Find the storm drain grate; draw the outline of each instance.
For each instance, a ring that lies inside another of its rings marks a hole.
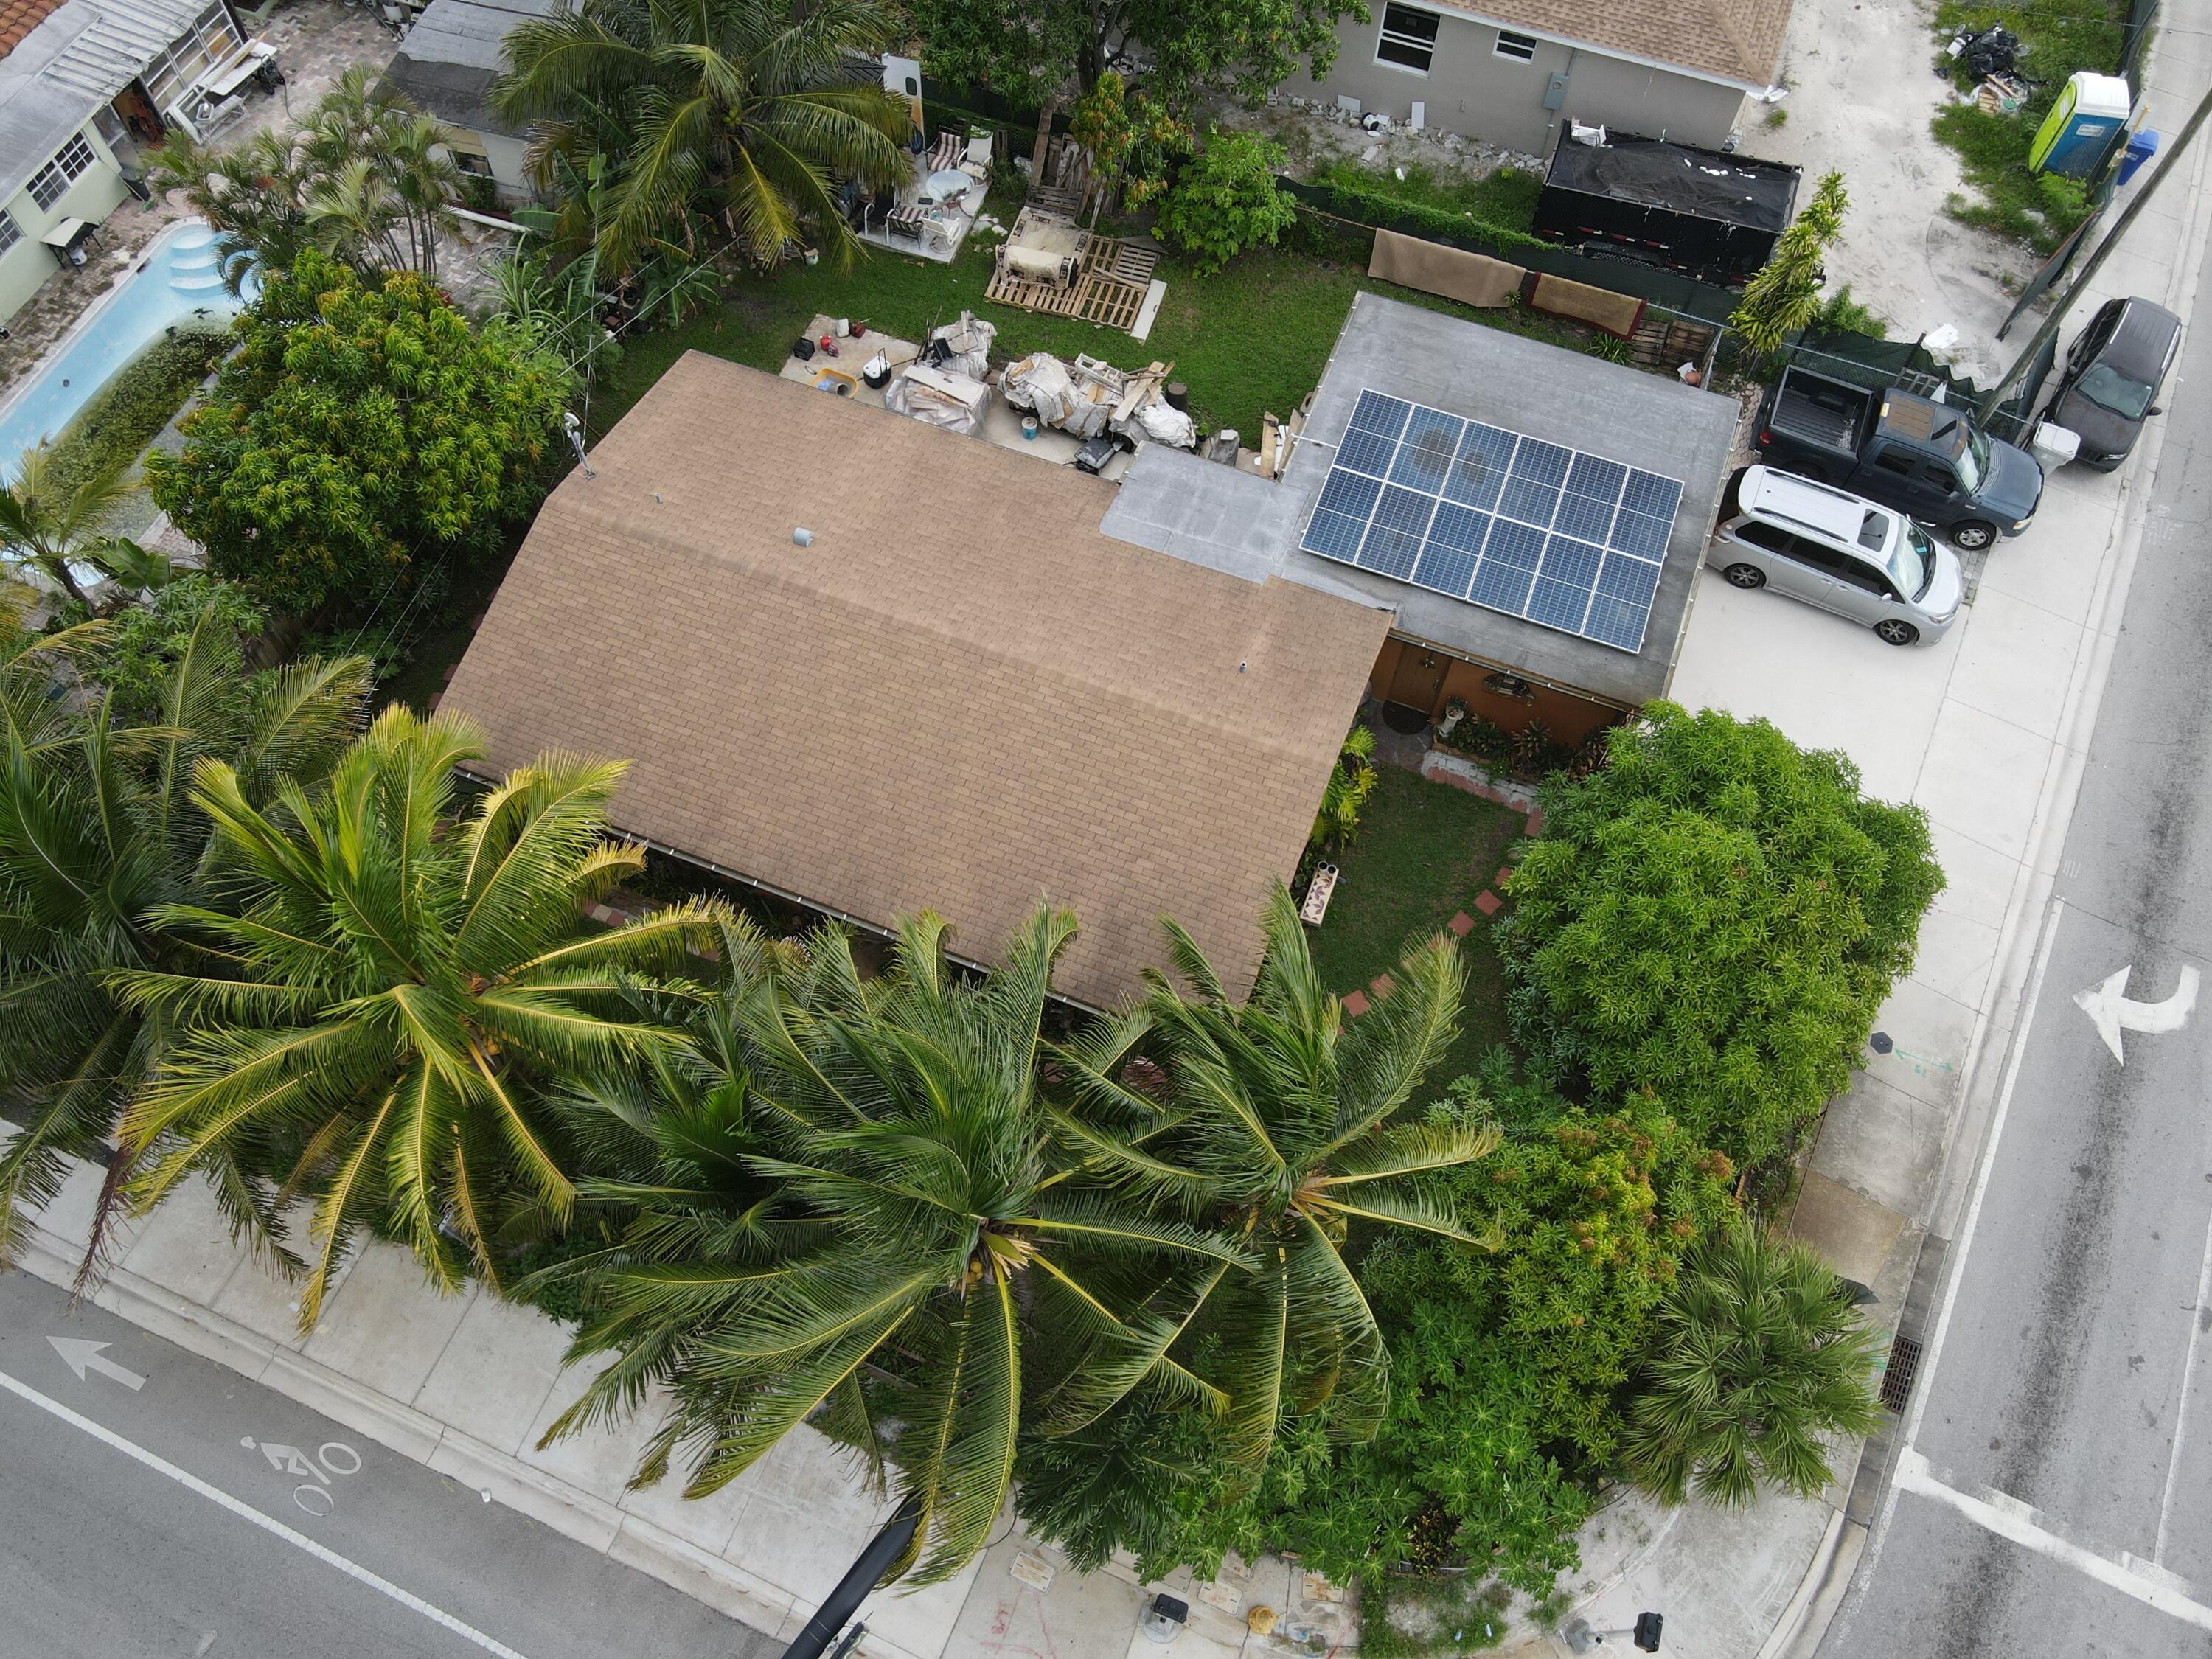
[[[1922,1346],[1917,1340],[1899,1334],[1893,1341],[1880,1389],[1881,1405],[1893,1413],[1904,1412],[1922,1355]]]

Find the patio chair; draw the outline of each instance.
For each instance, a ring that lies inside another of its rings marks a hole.
[[[887,234],[896,240],[906,240],[919,244],[922,241],[926,222],[924,210],[918,205],[892,207],[884,216],[883,224]]]

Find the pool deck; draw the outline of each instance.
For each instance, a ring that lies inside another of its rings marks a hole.
[[[251,94],[243,121],[222,134],[214,147],[226,151],[244,145],[262,131],[284,125],[290,112],[304,115],[348,69],[360,64],[380,67],[390,59],[398,42],[364,11],[333,0],[292,0],[262,25],[258,35],[275,46],[288,83],[276,94]],[[58,270],[8,322],[9,338],[0,341],[0,400],[6,400],[101,295],[130,275],[155,236],[191,213],[179,200],[161,199],[143,204],[127,199],[102,223],[85,266]]]

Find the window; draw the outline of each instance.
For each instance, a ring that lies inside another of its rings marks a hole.
[[[1901,477],[1911,478],[1915,473],[1913,457],[1907,452],[1899,449],[1890,449],[1878,456],[1875,464],[1878,468]]]
[[[11,216],[3,210],[0,210],[0,254],[5,254],[21,240],[21,234],[20,228]]]
[[[1522,34],[1500,30],[1494,46],[1494,55],[1522,62],[1533,61],[1540,44],[1536,39]]]
[[[492,176],[493,168],[487,155],[456,149],[450,152],[459,170],[465,173],[488,178]]]
[[[1750,520],[1737,526],[1734,534],[1746,542],[1770,551],[1788,556],[1794,552],[1794,537],[1780,528],[1759,520]]]
[[[1385,5],[1376,60],[1424,74],[1431,69],[1440,20],[1437,15],[1394,3]]]
[[[1896,596],[1881,570],[1859,560],[1845,557],[1840,559],[1832,573],[1846,585],[1881,598],[1894,599]]]
[[[70,185],[90,166],[94,153],[88,140],[81,133],[70,139],[48,164],[30,179],[29,190],[34,202],[42,209],[50,209],[64,195]]]

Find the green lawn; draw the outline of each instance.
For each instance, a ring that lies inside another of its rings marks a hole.
[[[2048,0],[2031,8],[1995,7],[1964,0],[1941,0],[1935,15],[1936,39],[1945,45],[1959,31],[2001,23],[2015,33],[2023,43],[2019,72],[2034,84],[2021,110],[2013,115],[1988,114],[1969,101],[1940,108],[1931,125],[1936,137],[1956,152],[1977,199],[1954,198],[1948,210],[1958,221],[2027,243],[2038,254],[2049,255],[2086,216],[2088,203],[2081,185],[2064,178],[2031,174],[2027,164],[2034,134],[2069,76],[2079,69],[2112,74],[2118,69],[2124,30],[2106,0]],[[1961,59],[1939,58],[1940,69],[1962,94],[1972,94],[1975,82]]]
[[[1362,989],[1395,964],[1407,943],[1431,936],[1462,909],[1477,921],[1462,945],[1468,968],[1462,1038],[1431,1079],[1439,1083],[1473,1071],[1480,1054],[1507,1038],[1501,965],[1474,900],[1494,879],[1510,847],[1525,833],[1525,817],[1504,807],[1392,765],[1383,765],[1355,842],[1334,860],[1342,874],[1323,925],[1309,936],[1323,981],[1339,995]]]
[[[1510,309],[1481,311],[1367,278],[1363,266],[1284,249],[1256,249],[1211,276],[1200,276],[1178,258],[1164,258],[1157,274],[1168,284],[1161,311],[1146,342],[1101,325],[988,305],[982,300],[993,263],[988,252],[970,246],[950,266],[872,248],[851,275],[840,276],[826,264],[787,266],[769,276],[747,276],[733,287],[724,307],[677,328],[641,333],[625,340],[622,361],[593,392],[589,420],[595,435],[611,427],[684,350],[696,349],[770,371],[781,367],[793,342],[817,313],[852,318],[896,337],[916,341],[968,308],[998,325],[997,356],[1010,359],[1042,349],[1068,360],[1084,352],[1130,369],[1156,359],[1176,363],[1175,377],[1189,386],[1195,414],[1205,427],[1231,426],[1255,445],[1264,410],[1286,418],[1317,382],[1356,292],[1364,289],[1576,349],[1588,349],[1596,337],[1583,329]],[[1015,204],[994,196],[989,210],[1010,222]]]

